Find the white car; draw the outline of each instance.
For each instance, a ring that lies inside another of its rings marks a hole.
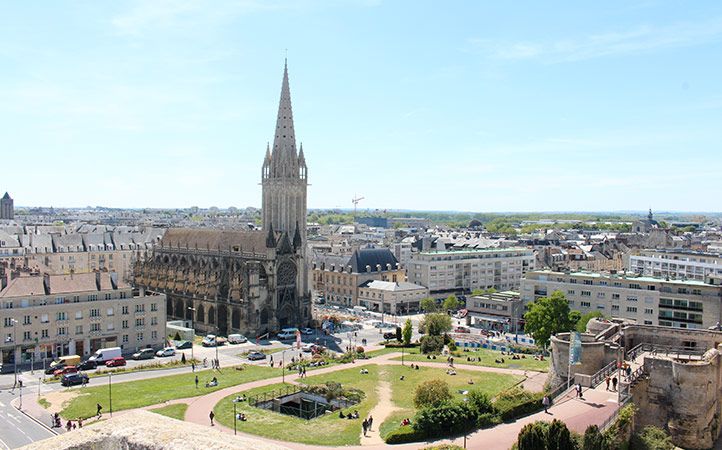
[[[278,339],[283,340],[295,339],[296,335],[296,334],[299,330],[296,328],[284,328],[277,335]]]
[[[165,357],[174,356],[175,354],[175,349],[172,347],[166,347],[156,352],[156,356],[161,357]]]
[[[302,352],[312,352],[316,345],[317,344],[309,343],[305,343],[301,348]]]
[[[302,334],[306,335],[310,335],[314,333],[314,330],[311,328],[305,327],[307,328],[303,328],[300,330]]]

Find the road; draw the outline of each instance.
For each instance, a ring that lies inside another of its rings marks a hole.
[[[2,390],[0,393],[0,449],[11,449],[18,448],[36,441],[48,438],[55,435],[31,419],[11,405],[12,401],[19,398],[19,391]],[[25,398],[26,391],[22,394]]]

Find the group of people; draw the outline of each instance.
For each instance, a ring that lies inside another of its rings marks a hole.
[[[366,436],[368,431],[371,431],[371,427],[373,422],[373,417],[369,415],[369,418],[365,419],[362,423],[363,432],[364,436]]]
[[[305,366],[299,365],[298,368],[298,374],[300,378],[305,378],[306,376],[306,368]]]
[[[505,362],[504,358],[499,358],[501,359],[495,359],[495,363],[499,364],[503,364]]]
[[[409,418],[404,418],[401,423],[401,426],[407,426],[411,424],[411,422]]]
[[[208,388],[213,387],[217,387],[219,383],[218,382],[217,378],[214,376],[211,380],[205,383],[205,387]],[[195,378],[195,385],[197,389],[198,387],[199,380],[197,375]]]
[[[611,378],[608,374],[605,378],[606,386],[606,390],[609,391],[610,389],[610,381],[613,387],[613,391],[617,392],[617,388],[618,380],[616,376],[612,377]]]
[[[82,428],[83,424],[83,417],[79,417],[74,423],[72,420],[68,420],[65,427],[68,432],[77,428]],[[53,414],[51,428],[62,428],[61,418],[57,412]]]
[[[436,356],[437,355],[427,355],[427,359],[437,359]]]
[[[448,370],[447,368],[446,374],[449,375],[455,375],[457,374],[455,370],[456,369],[450,368]]]
[[[358,419],[360,416],[357,410],[354,410],[353,413],[349,413],[346,415],[345,416],[342,410],[339,410],[339,418],[344,419]]]
[[[412,364],[414,363],[410,364],[410,368],[412,369],[419,370],[419,365],[417,364]]]

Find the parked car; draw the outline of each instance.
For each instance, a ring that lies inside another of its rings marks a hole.
[[[277,334],[277,338],[280,340],[288,340],[293,339],[296,337],[296,333],[299,331],[298,328],[293,327],[295,328],[284,328]]]
[[[96,369],[98,364],[94,361],[87,360],[82,362],[78,365],[78,369],[81,370],[89,370]]]
[[[190,341],[180,340],[182,341],[174,341],[175,348],[179,350],[184,349],[191,349],[192,347],[192,342]]]
[[[457,333],[470,333],[470,331],[468,328],[461,326],[460,326],[453,330]]]
[[[246,337],[240,334],[230,334],[228,337],[228,342],[231,344],[239,344],[247,342],[248,340]]]
[[[395,339],[396,337],[396,333],[394,332],[387,332],[383,333],[383,338],[387,340]]]
[[[207,347],[211,347],[220,346],[224,345],[227,341],[226,339],[222,337],[209,334],[203,339],[202,344],[203,346]]]
[[[47,367],[45,370],[45,374],[48,375],[53,375],[56,370],[64,369],[65,365],[63,362],[62,364],[58,364],[54,366]]]
[[[132,357],[134,360],[138,360],[153,359],[155,355],[155,351],[151,348],[141,349],[140,351],[133,354]]]
[[[81,384],[88,383],[89,377],[85,374],[78,372],[73,373],[64,374],[60,381],[62,386],[68,386],[77,385]]]
[[[68,374],[77,373],[79,369],[75,366],[66,366],[60,369],[56,369],[53,373],[54,377],[59,377]]]
[[[311,343],[306,343],[301,347],[301,351],[304,352],[312,352],[315,346],[315,344]]]
[[[251,361],[260,360],[266,359],[266,355],[264,353],[256,351],[255,351],[248,353],[247,359]]]
[[[121,357],[122,353],[122,349],[119,347],[111,347],[97,350],[89,359],[94,361],[100,364],[102,364],[109,360],[117,357]]]
[[[80,363],[81,357],[77,355],[68,355],[60,357],[56,360],[50,363],[50,367],[57,369],[63,366],[70,366],[68,365],[76,366]]]
[[[303,328],[300,330],[302,334],[306,335],[310,335],[314,334],[314,329],[306,327],[307,328]]]
[[[156,352],[155,355],[159,357],[165,357],[174,356],[175,354],[175,349],[172,347],[166,347]]]
[[[125,358],[121,357],[115,357],[105,362],[107,367],[110,367],[125,366],[126,362]]]

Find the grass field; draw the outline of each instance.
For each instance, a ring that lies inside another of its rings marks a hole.
[[[137,408],[156,404],[175,399],[199,396],[224,388],[261,379],[273,377],[281,375],[280,369],[273,369],[265,367],[246,365],[244,370],[240,371],[230,367],[224,369],[220,372],[207,370],[135,381],[112,383],[112,395],[113,411]],[[104,413],[109,411],[109,390],[108,383],[99,386],[82,388],[82,393],[70,401],[61,412],[62,416],[67,418],[88,417],[94,416],[96,412],[96,404],[102,404]],[[219,385],[214,388],[205,388],[204,384],[214,376],[218,377]],[[195,387],[194,379],[197,374],[199,379],[199,388]]]
[[[525,355],[525,359],[512,360],[510,356],[506,355],[502,355],[500,351],[495,351],[484,349],[466,352],[461,351],[459,356],[454,356],[454,364],[463,364],[503,368],[526,370],[532,370],[542,372],[548,372],[550,362],[548,358],[544,361],[535,360],[532,355]],[[404,357],[405,361],[432,362],[446,364],[446,356],[437,356],[437,360],[431,360],[427,359],[426,355],[422,355],[417,352]],[[494,361],[504,358],[504,363],[497,363]],[[392,359],[400,361],[401,356]],[[467,358],[476,360],[467,362]]]
[[[248,421],[236,423],[239,431],[285,441],[332,446],[360,445],[361,423],[362,419],[352,420],[340,419],[337,414],[331,414],[311,420],[307,420],[260,409],[243,402],[237,404],[237,411],[246,414]],[[360,389],[366,393],[365,399],[351,409],[358,410],[361,418],[366,417],[378,400],[376,390],[379,374],[379,366],[367,365],[368,374],[361,375],[356,367],[327,374],[309,377],[302,381],[307,384],[322,384],[328,381],[340,382],[344,387],[352,387]],[[233,429],[233,399],[236,393],[225,398],[214,407],[217,422]],[[274,385],[243,392],[247,396],[278,389],[284,385]]]
[[[179,420],[183,421],[185,416],[186,411],[189,405],[182,403],[170,405],[163,407],[159,408],[150,410],[152,412],[169,417]]]

